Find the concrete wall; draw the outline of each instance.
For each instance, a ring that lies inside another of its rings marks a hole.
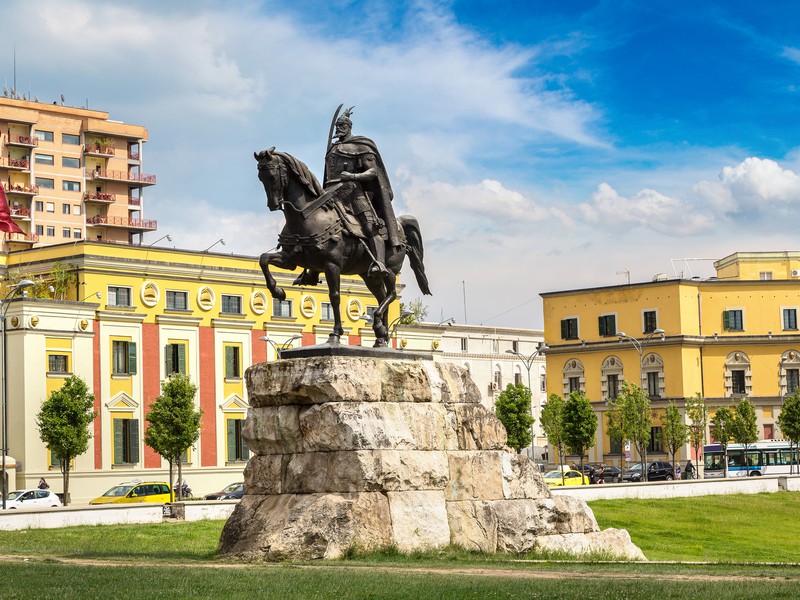
[[[585,501],[630,498],[640,499],[686,497],[709,495],[768,493],[780,491],[800,491],[800,476],[764,476],[760,477],[683,481],[579,486],[572,486],[560,488],[552,488],[551,492],[556,495],[573,495]]]

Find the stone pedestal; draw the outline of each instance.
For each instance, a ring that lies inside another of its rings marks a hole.
[[[405,552],[454,544],[484,551],[524,552],[538,547],[579,552],[602,551],[629,559],[645,559],[624,530],[600,530],[591,511],[584,502],[567,496],[552,497],[530,459],[507,448],[504,426],[480,404],[480,393],[465,369],[437,362],[336,356],[301,358],[258,364],[246,371],[250,407],[243,433],[253,454],[245,470],[246,493],[223,529],[219,549],[224,556],[258,559],[339,557],[351,546],[367,549],[393,545]]]

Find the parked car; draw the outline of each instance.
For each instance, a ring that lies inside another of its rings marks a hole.
[[[674,471],[671,463],[662,461],[655,461],[647,464],[647,481],[674,480]],[[642,477],[641,464],[637,463],[622,475],[622,482],[642,482]]]
[[[615,466],[601,465],[596,465],[594,471],[596,480],[598,476],[602,478],[603,483],[617,483],[621,481],[622,476],[622,472],[620,468]]]
[[[544,477],[545,482],[548,487],[555,487],[579,485],[589,485],[589,479],[578,471],[571,469],[565,469],[562,476],[562,472],[558,470],[548,472]]]
[[[62,503],[58,495],[48,490],[32,489],[26,489],[24,490],[17,490],[8,494],[6,498],[6,509],[12,509],[31,508],[54,507],[62,506]]]
[[[244,491],[244,482],[238,482],[226,486],[222,491],[211,493],[205,496],[204,499],[209,500],[217,500],[240,499],[243,497]]]
[[[101,496],[90,501],[89,505],[97,505],[113,503],[135,503],[148,502],[167,503],[171,501],[169,484],[164,482],[145,482],[138,480],[122,483],[110,489]]]

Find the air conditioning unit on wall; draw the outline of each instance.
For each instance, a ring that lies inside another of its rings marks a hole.
[[[794,277],[800,277],[800,270],[796,269],[792,269],[794,270],[791,270],[791,276]]]
[[[497,392],[499,388],[497,382],[493,381],[491,384],[491,391],[493,392]]]

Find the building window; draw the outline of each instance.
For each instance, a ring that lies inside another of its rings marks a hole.
[[[334,313],[331,304],[327,302],[323,302],[321,305],[321,320],[332,321],[334,320]]]
[[[46,229],[46,235],[50,237],[54,237],[55,235],[55,227],[53,226],[48,226]]]
[[[225,379],[237,379],[241,378],[241,347],[238,345],[225,345]]]
[[[764,432],[763,439],[770,440],[774,439],[774,424],[764,424],[763,427]]]
[[[54,202],[47,202],[46,205],[46,212],[51,213],[55,213],[55,206]]]
[[[49,165],[54,165],[54,155],[42,154],[36,153],[34,157],[34,161],[36,164]]]
[[[577,359],[569,359],[565,364],[563,370],[563,393],[565,397],[574,391],[580,391],[584,389],[585,385],[585,381],[584,377],[585,373],[583,365],[581,361]]]
[[[62,133],[62,144],[71,145],[80,145],[80,136],[75,134]]]
[[[110,306],[127,307],[131,307],[131,288],[126,287],[108,286],[108,303]]]
[[[654,332],[657,328],[657,315],[656,311],[643,311],[643,333],[650,333]]]
[[[166,309],[173,310],[188,310],[188,292],[182,291],[172,291],[168,290],[166,293]]]
[[[112,341],[112,374],[119,375],[131,375],[137,373],[137,357],[136,344],[133,342],[118,340]]]
[[[228,295],[223,294],[221,297],[221,312],[228,314],[242,314],[242,296]]]
[[[574,392],[578,392],[581,390],[580,383],[580,377],[568,377],[569,389],[570,393]]]
[[[619,391],[619,376],[616,374],[611,374],[607,376],[607,393],[609,399],[614,399],[618,397]]]
[[[248,446],[246,441],[242,434],[245,422],[245,419],[231,418],[226,419],[227,427],[227,462],[243,461],[247,461],[250,455]]]
[[[48,355],[48,372],[53,373],[60,373],[64,374],[68,373],[68,355],[52,354]]]
[[[511,345],[512,346],[511,349],[513,352],[519,352],[519,341],[515,340],[512,340]]]
[[[495,368],[493,375],[493,385],[494,389],[498,390],[502,390],[502,376],[501,372],[499,368]]]
[[[733,310],[729,310],[723,311],[723,328],[727,331],[744,331],[743,322],[743,311],[740,309],[735,309]]]
[[[35,130],[34,135],[38,141],[53,142],[54,140],[54,136],[52,131]]]
[[[80,159],[73,157],[62,157],[62,167],[69,168],[80,168]]]
[[[772,280],[773,278],[773,273],[770,271],[759,272],[759,279],[762,280]]]
[[[578,339],[579,335],[578,328],[578,318],[568,318],[561,321],[561,335],[562,339]]]
[[[65,238],[71,238],[71,230],[69,227],[65,227],[63,228],[62,229],[62,237]]]
[[[786,382],[787,394],[791,395],[795,393],[800,385],[800,369],[786,369]]]
[[[514,375],[514,385],[521,385],[522,383],[522,374],[519,372],[515,372]]]
[[[67,204],[62,204],[62,214],[68,215],[71,214],[71,205]]]
[[[44,206],[43,201],[41,201],[37,200],[36,202],[35,200],[35,210],[39,212],[41,212],[44,210]]]
[[[292,317],[292,300],[279,300],[275,299],[273,302],[273,317],[281,317],[288,318]]]
[[[461,351],[465,353],[468,352],[468,339],[467,337],[464,337],[460,338],[460,347]]]
[[[745,370],[733,370],[731,373],[732,393],[735,395],[743,395],[746,393],[745,380]]]
[[[663,452],[663,434],[662,427],[651,427],[650,442],[648,446],[648,452],[654,452],[659,453]]]
[[[73,205],[72,215],[80,215],[81,213],[81,206],[79,205]]]
[[[42,225],[36,225],[35,227],[35,231],[37,235],[42,236],[44,233],[44,226]]]
[[[542,392],[546,392],[546,375],[542,374],[540,377],[540,391]]]
[[[797,308],[784,308],[782,312],[783,312],[783,330],[797,330]]]
[[[186,374],[186,343],[168,343],[165,347],[165,375],[168,376],[174,373]]]
[[[598,318],[599,332],[599,336],[612,336],[616,335],[615,315],[602,315]]]
[[[54,189],[54,179],[49,178],[35,177],[35,185],[40,188],[45,189]]]
[[[81,237],[81,229],[73,229],[73,239],[80,239]]]
[[[80,182],[64,180],[62,183],[62,187],[63,191],[77,192],[81,192],[81,186]]]
[[[113,448],[113,464],[118,465],[135,464],[139,462],[139,446],[138,442],[139,434],[139,423],[137,419],[117,418],[113,420],[113,435],[114,439]]]
[[[650,397],[660,397],[659,384],[659,372],[647,372],[647,387],[648,393]]]

